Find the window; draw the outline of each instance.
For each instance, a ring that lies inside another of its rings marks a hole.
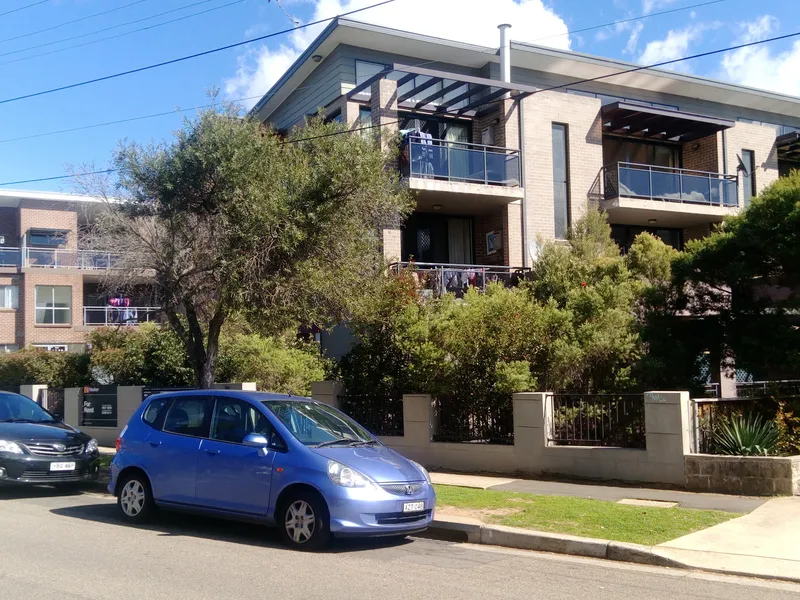
[[[18,309],[18,287],[11,285],[0,285],[0,308],[13,309]]]
[[[338,109],[325,118],[325,123],[332,123],[330,122],[343,123],[343,118],[342,114],[341,109]]]
[[[357,86],[365,82],[375,75],[383,71],[386,67],[385,65],[356,59],[355,64],[356,84]],[[370,98],[371,93],[371,89],[365,89],[357,96]]]
[[[54,422],[53,417],[40,407],[37,403],[26,397],[17,395],[0,392],[0,421],[5,421],[13,419],[17,419],[35,422],[50,423]]]
[[[211,396],[193,395],[176,398],[168,412],[163,430],[166,432],[195,437],[208,437],[210,427],[212,400]]]
[[[374,441],[371,435],[354,421],[342,413],[326,405],[313,402],[269,400],[262,402],[283,424],[297,440],[306,445],[312,445],[339,440],[343,442],[362,443],[369,443]]]
[[[15,351],[19,350],[19,346],[16,344],[0,344],[0,354],[5,353],[15,352]]]
[[[237,399],[222,397],[217,397],[212,426],[211,438],[220,441],[241,444],[246,436],[252,434],[263,435],[268,441],[270,446],[274,448],[285,448],[285,444],[264,414],[248,403]]]
[[[171,398],[167,397],[168,398],[157,399],[151,402],[144,412],[142,416],[143,421],[154,428],[159,429],[159,425],[163,420],[170,402]]]
[[[554,200],[555,234],[556,239],[564,239],[571,224],[571,218],[569,202],[568,127],[564,124],[552,123],[553,182],[554,188],[553,196]]]
[[[61,247],[66,244],[69,231],[65,230],[30,229],[28,233],[27,240],[27,246],[33,246]]]
[[[674,168],[680,167],[680,147],[675,145],[650,143],[620,137],[604,136],[603,141],[603,159],[605,166],[623,162]]]
[[[748,207],[753,197],[757,196],[756,189],[755,162],[754,150],[742,150],[742,160],[745,170],[743,174],[744,207]]]
[[[35,286],[35,313],[36,324],[71,324],[72,320],[71,312],[72,294],[72,286]]]

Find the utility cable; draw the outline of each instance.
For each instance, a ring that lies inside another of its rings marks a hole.
[[[43,4],[51,0],[39,0],[39,1],[14,9],[1,13],[0,12],[0,17],[8,15],[14,13]]]
[[[141,67],[75,83],[48,89],[37,92],[0,100],[0,104],[5,104],[25,99],[42,96],[56,92],[80,87],[125,76],[165,66],[212,54],[278,36],[343,17],[348,16],[391,3],[397,0],[385,0],[381,2],[343,13],[339,15],[307,23],[296,27],[234,43],[193,54]]]

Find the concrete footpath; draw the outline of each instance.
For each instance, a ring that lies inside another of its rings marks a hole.
[[[560,495],[616,501],[625,500],[645,500],[669,503],[673,506],[750,513],[736,519],[653,547],[485,524],[477,520],[447,514],[445,510],[438,510],[430,534],[448,539],[555,553],[575,555],[668,567],[800,582],[800,497],[766,499],[625,487],[433,473],[432,480],[437,484],[548,495]]]

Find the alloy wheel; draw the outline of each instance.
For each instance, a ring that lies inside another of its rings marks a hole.
[[[316,517],[310,504],[303,500],[297,500],[289,506],[286,512],[285,523],[285,528],[289,538],[296,544],[304,544],[313,536],[316,525]]]
[[[142,483],[134,479],[127,482],[122,489],[120,496],[120,506],[127,517],[135,517],[139,515],[145,507],[146,497],[145,489]]]

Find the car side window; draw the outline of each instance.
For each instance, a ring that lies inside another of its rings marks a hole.
[[[160,424],[164,422],[164,418],[172,398],[167,397],[153,400],[145,409],[142,415],[142,420],[147,424],[157,429],[160,429]]]
[[[209,396],[192,395],[175,398],[167,414],[163,430],[166,432],[195,437],[208,437],[210,427],[213,399]]]
[[[277,449],[285,449],[285,444],[267,418],[259,411],[247,402],[233,398],[223,397],[217,397],[212,427],[211,439],[232,443],[241,444],[246,436],[252,434],[263,435],[268,441],[270,446]]]

